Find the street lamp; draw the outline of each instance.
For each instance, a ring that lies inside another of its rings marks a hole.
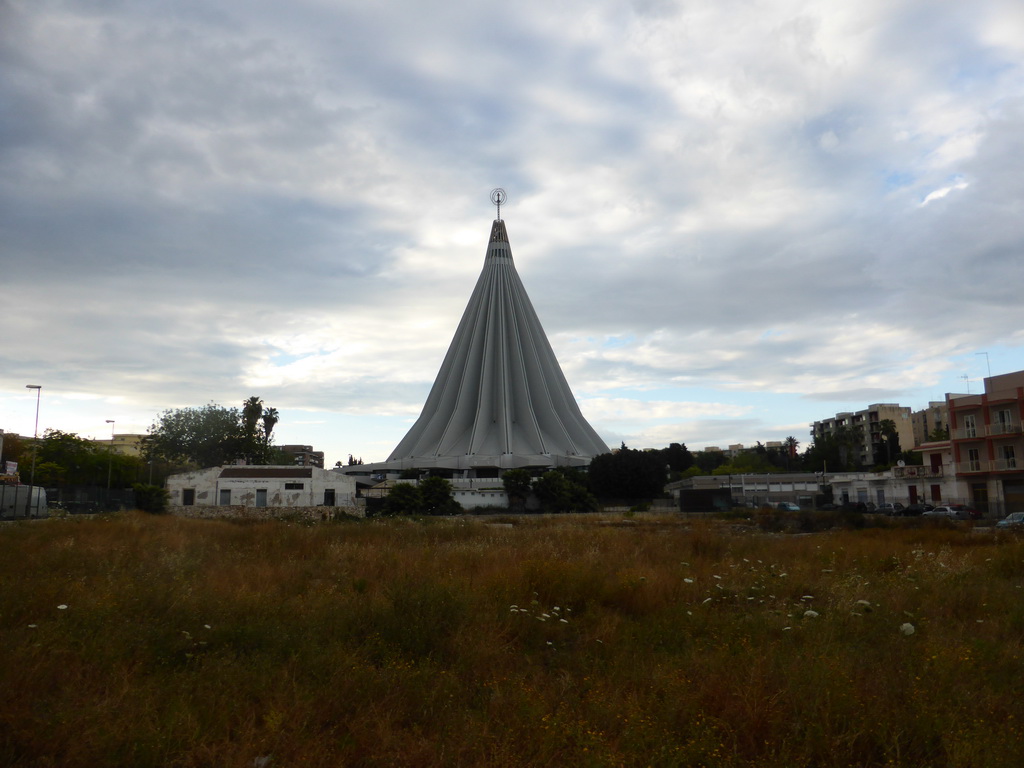
[[[111,478],[112,474],[112,459],[114,439],[114,427],[115,421],[109,419],[105,422],[111,425],[111,438],[110,447],[108,451],[108,472],[107,495],[107,502],[108,508],[110,503]]]
[[[30,477],[30,485],[28,491],[28,498],[26,502],[26,517],[31,517],[31,502],[32,492],[34,485],[34,475],[36,463],[36,457],[38,450],[38,429],[39,411],[41,392],[41,385],[26,385],[26,388],[36,390],[37,396],[33,445],[32,461]]]

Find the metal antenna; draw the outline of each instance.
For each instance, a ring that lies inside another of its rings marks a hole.
[[[501,216],[500,212],[501,206],[507,199],[507,194],[503,188],[496,188],[491,191],[490,196],[491,202],[497,206],[497,215],[496,220],[501,220]]]
[[[989,358],[989,354],[986,350],[985,352],[976,352],[976,356],[980,355],[984,355],[986,358],[987,368],[988,372],[988,376],[990,379],[992,375],[991,370]]]

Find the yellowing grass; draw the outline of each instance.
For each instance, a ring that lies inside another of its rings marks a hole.
[[[307,527],[284,523],[242,524],[128,515],[0,526],[0,764],[32,766],[548,766],[1024,766],[1022,643],[1024,636],[1024,542],[963,529],[869,530],[786,536],[664,516],[519,518],[510,526],[473,520],[367,521]]]

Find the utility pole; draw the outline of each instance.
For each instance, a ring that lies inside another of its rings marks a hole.
[[[32,463],[31,467],[30,482],[28,492],[28,498],[26,502],[26,517],[31,517],[31,501],[34,484],[34,475],[36,463],[36,458],[38,450],[38,431],[39,409],[41,393],[41,385],[26,385],[26,388],[36,390],[37,398],[33,444]]]

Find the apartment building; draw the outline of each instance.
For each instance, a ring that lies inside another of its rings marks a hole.
[[[814,422],[811,426],[811,435],[813,439],[818,440],[835,435],[846,430],[859,431],[859,460],[862,465],[869,466],[874,463],[874,457],[882,442],[881,423],[890,419],[895,426],[901,448],[907,451],[915,445],[915,441],[910,408],[892,404],[872,404],[862,411],[837,413],[833,418]]]
[[[306,445],[282,445],[279,449],[291,458],[296,466],[324,468],[324,451],[314,451],[312,446]]]
[[[947,405],[945,401],[930,401],[925,409],[914,411],[911,415],[911,421],[914,440],[914,446],[919,446],[929,441],[929,437],[937,430],[945,430],[949,428],[949,414]],[[905,450],[913,446],[903,446]]]
[[[971,503],[981,510],[1003,513],[1024,510],[1024,436],[1022,432],[1022,415],[1024,411],[1024,371],[984,378],[984,393],[976,395],[947,394],[952,452],[957,477],[969,488]]]

